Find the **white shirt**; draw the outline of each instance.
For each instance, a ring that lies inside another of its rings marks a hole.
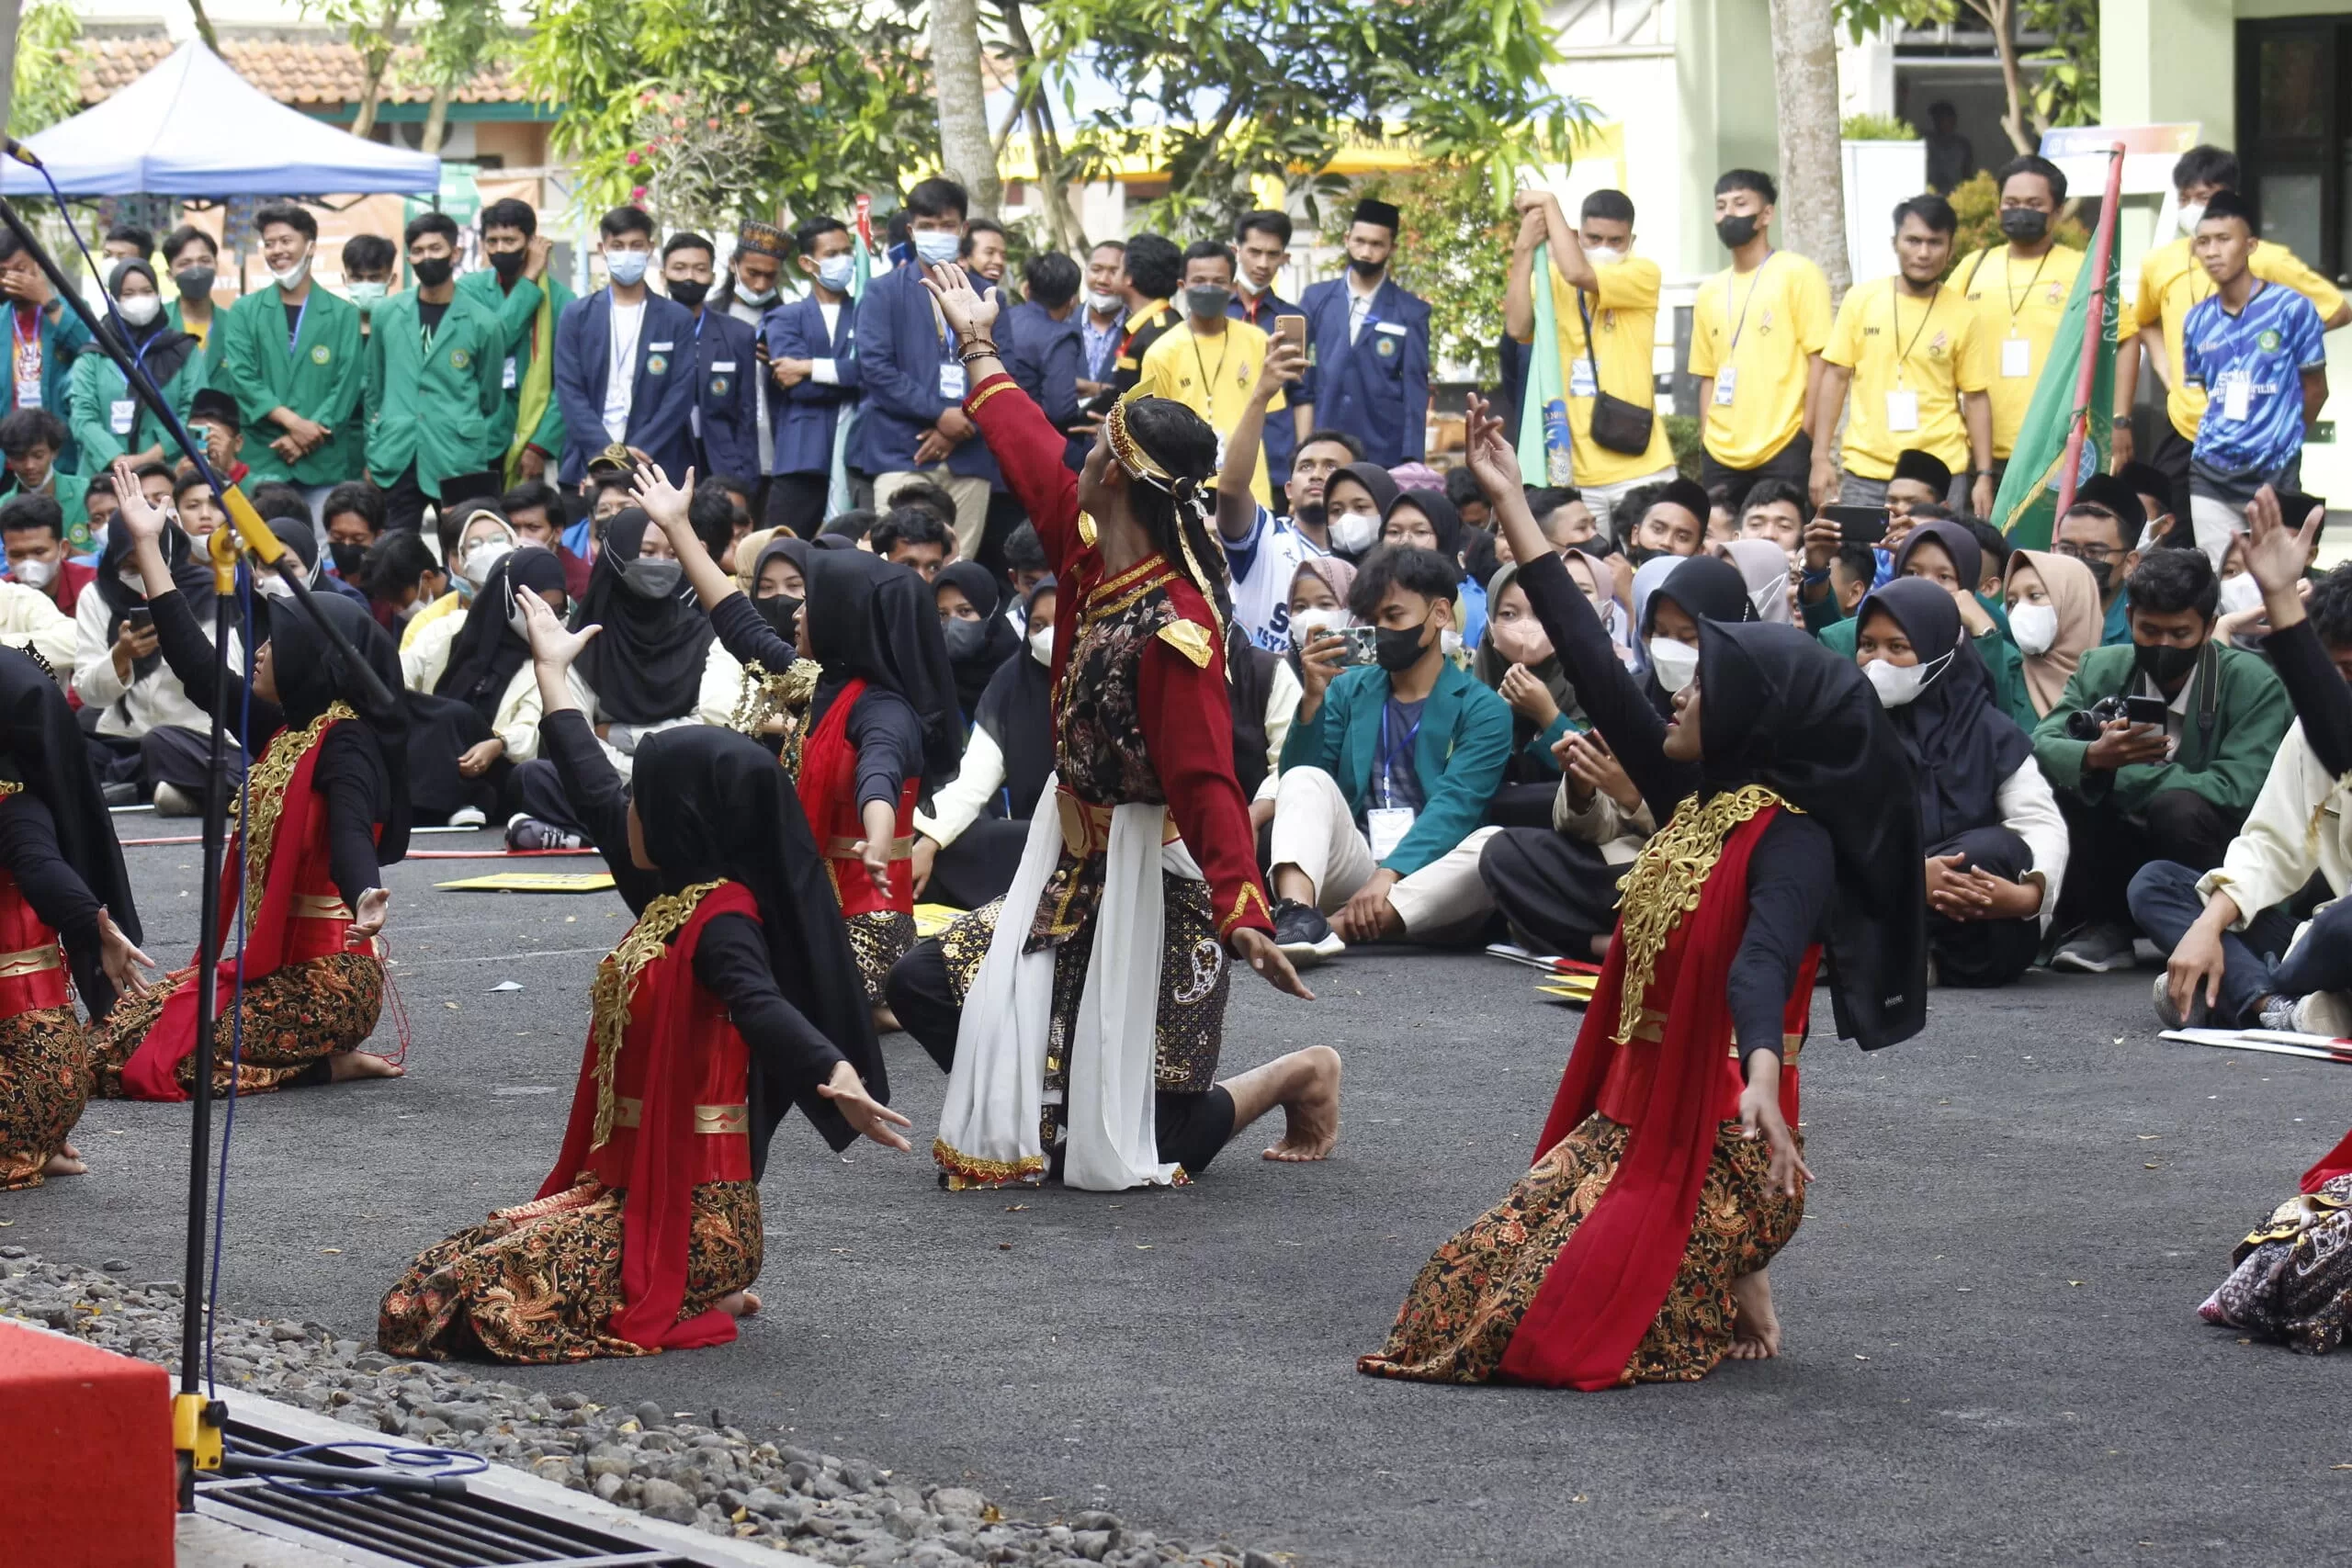
[[[633,403],[633,383],[645,309],[642,298],[634,305],[624,305],[616,298],[612,302],[609,333],[610,355],[602,421],[610,442],[624,441]]]
[[[1260,506],[1249,534],[1240,540],[1223,540],[1231,578],[1234,617],[1256,646],[1280,654],[1290,650],[1289,596],[1301,563],[1329,554],[1301,533],[1290,519],[1275,519],[1267,508]]]
[[[1347,273],[1345,284],[1350,299],[1349,326],[1351,344],[1356,341],[1370,313],[1373,300],[1385,278],[1374,283],[1370,292],[1359,292],[1356,284],[1356,276],[1351,269]]]
[[[763,475],[774,469],[773,431],[770,424],[768,405],[769,381],[763,367],[755,363],[753,371],[755,385],[758,451],[760,469]],[[749,323],[758,332],[767,312],[780,304],[781,299],[765,306],[750,304],[729,294],[729,313],[732,318]]]
[[[0,645],[33,652],[48,662],[61,689],[70,689],[78,659],[76,624],[44,592],[17,582],[0,581]],[[85,588],[83,600],[97,597],[94,584]]]
[[[111,611],[94,582],[80,595],[75,611],[76,647],[74,688],[85,705],[104,709],[96,727],[100,735],[133,739],[163,726],[201,732],[209,730],[209,716],[189,700],[177,678],[159,654],[153,671],[127,684],[118,678],[112,660],[113,639],[106,634]],[[230,657],[232,667],[243,666],[238,639],[232,634]],[[208,614],[198,622],[209,640],[212,631]]]
[[[825,334],[825,346],[829,347],[836,340],[840,317],[844,306],[840,302],[829,303],[820,299],[819,308]],[[820,356],[812,359],[811,380],[821,385],[840,385],[837,362],[831,357]]]
[[[2053,794],[2037,761],[2030,755],[2001,784],[1996,794],[1996,807],[2003,826],[2023,840],[2031,854],[2030,874],[2041,881],[2043,894],[2038,916],[2045,931],[2054,915],[2070,857],[2070,837]]]

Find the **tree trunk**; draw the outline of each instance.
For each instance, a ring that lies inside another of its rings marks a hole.
[[[350,132],[364,138],[370,136],[379,107],[383,82],[392,53],[392,34],[399,22],[403,0],[385,0],[382,19],[364,48],[360,50],[363,70],[362,95]]]
[[[1001,188],[995,160],[993,141],[986,117],[977,0],[933,0],[931,21],[931,53],[938,110],[943,171],[965,186],[970,196],[972,216],[997,217],[1001,202]]]
[[[1819,265],[1830,282],[1833,298],[1841,298],[1851,280],[1847,246],[1833,0],[1770,0],[1778,103],[1781,197],[1777,205],[1784,244]]]
[[[18,0],[0,0],[0,127],[6,126],[13,109],[13,86],[20,8]]]
[[[438,155],[447,133],[447,115],[455,85],[447,80],[435,84],[422,130],[421,151],[428,154]]]
[[[1018,107],[1030,133],[1038,185],[1045,199],[1049,238],[1053,247],[1083,261],[1087,247],[1083,229],[1061,173],[1062,153],[1055,121],[1042,85]],[[1000,0],[999,13],[1018,64],[1025,68],[1035,57],[1035,48],[1025,25],[1021,0]]]
[[[198,34],[208,49],[217,55],[220,54],[220,45],[213,24],[205,7],[204,0],[187,0],[188,5]]]
[[[2011,0],[1967,0],[1968,8],[1977,14],[1992,31],[2002,73],[2007,108],[2001,122],[2015,152],[2021,155],[2036,152],[2040,138],[2032,118],[2015,38],[2015,7]]]

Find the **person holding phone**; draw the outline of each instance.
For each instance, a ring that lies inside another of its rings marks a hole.
[[[1163,397],[1182,404],[1205,419],[1220,438],[1230,442],[1262,376],[1271,341],[1268,332],[1228,315],[1235,299],[1236,258],[1232,248],[1216,241],[1200,241],[1183,252],[1182,299],[1185,314],[1182,323],[1159,335],[1143,355],[1138,380],[1125,398]],[[1250,477],[1250,491],[1261,506],[1270,505],[1272,498],[1261,423],[1257,455]],[[1263,404],[1265,413],[1288,415],[1283,387],[1275,386]]]
[[[1238,266],[1229,314],[1275,337],[1287,336],[1304,366],[1306,355],[1306,317],[1299,306],[1280,298],[1273,287],[1283,268],[1289,265],[1293,221],[1286,212],[1263,208],[1244,213],[1237,222],[1234,241]],[[1279,490],[1288,486],[1294,457],[1311,434],[1313,409],[1312,371],[1304,369],[1284,389],[1291,417],[1270,423],[1263,435],[1270,482]]]
[[[2054,968],[2102,974],[2133,964],[2129,885],[2141,867],[2160,857],[2205,872],[2219,864],[2257,795],[2293,716],[2286,694],[2264,659],[2211,639],[2220,592],[2211,562],[2198,549],[2162,548],[2149,552],[2132,572],[2128,586],[2132,642],[2086,652],[2060,699],[2034,730],[2034,754],[2053,787],[2073,843],[2072,866],[2053,922],[2063,940],[2050,962]],[[2143,700],[2140,719],[2125,705],[2133,696]]]

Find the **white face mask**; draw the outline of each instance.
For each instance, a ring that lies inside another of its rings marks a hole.
[[[1670,695],[1677,694],[1691,683],[1698,674],[1700,653],[1697,648],[1667,637],[1653,637],[1648,640],[1647,649],[1654,675],[1662,690]]]
[[[268,269],[272,280],[280,289],[299,287],[310,273],[312,258],[311,251],[306,249],[302,255],[287,270]]]
[[[1625,259],[1627,253],[1624,249],[1610,246],[1585,246],[1585,254],[1591,265],[1597,267],[1617,265]]]
[[[2220,585],[2220,609],[2224,614],[2252,609],[2260,605],[2264,600],[2261,588],[2249,571],[2223,579]]]
[[[518,636],[528,641],[528,620],[526,608],[518,593],[510,596],[506,615],[508,626]]]
[[[1050,623],[1041,625],[1030,632],[1027,640],[1030,654],[1040,666],[1050,667],[1053,653],[1054,627]]]
[[[56,564],[44,558],[28,558],[13,563],[9,569],[10,577],[20,585],[38,590],[44,588],[54,580],[57,570]]]
[[[2206,203],[2191,203],[2180,206],[2177,210],[2178,226],[2182,234],[2193,238],[2206,210]]]
[[[1443,657],[1450,660],[1458,660],[1463,649],[1463,644],[1460,635],[1451,625],[1442,627],[1440,643]]]
[[[277,599],[292,600],[295,596],[293,589],[273,572],[266,575],[258,576],[255,581],[256,591],[263,596]]]
[[[1333,549],[1345,554],[1359,554],[1368,550],[1377,542],[1380,526],[1380,518],[1371,514],[1351,513],[1329,520],[1328,525]]]
[[[1122,296],[1114,293],[1090,291],[1086,298],[1086,303],[1091,310],[1098,314],[1109,314],[1120,309],[1124,301]]]
[[[128,323],[134,326],[144,326],[154,321],[161,312],[162,303],[159,296],[150,294],[119,299],[117,303],[119,310]]]
[[[1262,292],[1262,286],[1250,279],[1245,273],[1234,278],[1234,286],[1244,297],[1253,299]]]
[[[512,552],[513,547],[502,540],[493,538],[477,543],[466,553],[461,569],[462,576],[477,588],[482,585],[498,562]]]
[[[1345,624],[1345,611],[1334,607],[1311,607],[1296,613],[1291,619],[1290,635],[1293,647],[1301,649],[1316,637],[1338,629]]]
[[[1905,705],[1917,699],[1922,691],[1954,656],[1950,653],[1934,660],[1907,666],[1898,666],[1885,659],[1875,659],[1864,667],[1863,672],[1876,692],[1883,707],[1892,709]]]
[[[2058,628],[2057,612],[2052,604],[2021,602],[2010,607],[2007,613],[2012,640],[2025,657],[2039,657],[2053,647]]]

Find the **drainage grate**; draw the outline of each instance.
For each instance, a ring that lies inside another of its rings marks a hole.
[[[275,1487],[255,1476],[202,1480],[198,1488],[199,1508],[239,1525],[335,1553],[370,1566],[398,1564],[405,1568],[698,1568],[693,1559],[613,1533],[481,1495],[453,1499],[412,1494],[334,1498],[305,1495]],[[299,1446],[296,1441],[232,1419],[226,1429],[225,1447],[232,1452],[266,1458]],[[367,1461],[326,1451],[307,1456],[316,1461],[364,1467]]]

